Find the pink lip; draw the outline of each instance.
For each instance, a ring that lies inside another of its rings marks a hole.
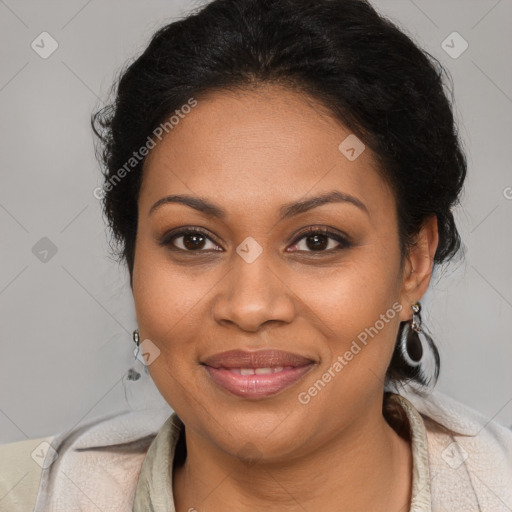
[[[315,361],[294,353],[273,349],[262,349],[264,350],[252,351],[232,350],[213,355],[202,361],[202,363],[215,368],[259,368],[281,366],[292,366],[294,367],[307,365]]]
[[[234,395],[250,399],[262,398],[273,395],[294,384],[313,368],[315,361],[297,354],[270,349],[253,352],[236,350],[220,353],[205,359],[202,363],[214,382]],[[256,369],[258,368],[270,368],[271,373],[266,370],[257,370],[265,373],[246,375],[240,374],[240,369]]]

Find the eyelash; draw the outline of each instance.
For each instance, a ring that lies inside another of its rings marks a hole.
[[[347,237],[331,231],[326,228],[310,227],[298,234],[291,244],[293,246],[305,238],[316,235],[322,235],[332,239],[340,244],[340,246],[336,248],[327,250],[311,251],[296,251],[299,252],[307,252],[315,254],[324,253],[330,254],[337,251],[351,247],[351,243]],[[159,243],[163,246],[168,246],[171,250],[180,251],[186,253],[198,253],[207,252],[210,250],[199,249],[195,251],[178,248],[173,245],[173,241],[183,236],[194,234],[199,234],[204,236],[213,243],[219,245],[207,233],[205,230],[198,228],[188,228],[177,232],[164,235]]]

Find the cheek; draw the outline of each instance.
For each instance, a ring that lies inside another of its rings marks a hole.
[[[216,272],[194,272],[189,268],[171,263],[165,252],[153,246],[142,237],[138,243],[134,267],[133,294],[138,325],[141,335],[141,340],[148,339],[159,349],[159,356],[149,365],[148,369],[155,384],[163,396],[174,409],[181,409],[196,400],[190,384],[194,382],[200,382],[203,377],[197,361],[208,345],[209,326],[205,321],[209,311],[208,300],[219,278]]]
[[[362,415],[368,405],[381,390],[394,347],[399,323],[399,312],[401,308],[396,277],[399,266],[390,258],[387,263],[381,257],[375,257],[378,251],[368,251],[345,267],[337,269],[330,278],[311,280],[307,286],[308,304],[316,315],[319,328],[325,333],[326,341],[322,349],[322,364],[317,373],[306,380],[300,391],[299,402],[305,405],[307,410],[324,411],[332,410],[333,404],[343,414]],[[330,419],[321,428],[339,429],[338,419]],[[326,417],[318,413],[318,417]]]
[[[309,277],[305,274],[293,281],[293,289],[297,291],[322,319],[325,323],[339,334],[355,332],[375,323],[380,314],[384,314],[399,297],[399,286],[398,277],[399,267],[398,254],[382,253],[379,247],[364,246],[354,250],[346,262],[327,273],[312,272]],[[289,279],[294,279],[291,274]]]
[[[331,389],[343,388],[356,390],[363,382],[372,379],[378,384],[377,377],[383,380],[394,348],[399,322],[400,303],[399,271],[399,251],[390,249],[395,245],[384,246],[376,243],[358,248],[346,264],[338,267],[329,275],[322,276],[318,274],[315,279],[303,279],[296,281],[302,283],[302,290],[297,290],[297,294],[307,298],[307,303],[317,317],[319,328],[326,336],[323,371],[328,370],[341,357],[342,372],[333,371],[337,375],[341,375]]]
[[[157,369],[160,373],[171,363],[170,356],[175,350],[170,350],[169,344],[164,341],[175,336],[176,325],[190,307],[187,303],[187,296],[177,291],[183,289],[179,282],[179,276],[169,275],[169,270],[156,255],[156,251],[139,241],[137,246],[133,277],[133,285],[132,290],[138,326],[142,341],[148,339],[155,344],[160,352],[158,358],[148,368],[155,381],[153,374]],[[161,362],[165,360],[165,366]]]
[[[163,342],[177,330],[182,330],[189,320],[187,316],[194,316],[194,310],[200,308],[202,303],[211,287],[207,274],[198,275],[194,276],[187,268],[172,264],[163,251],[154,248],[142,239],[137,249],[137,256],[134,268],[133,293],[136,311],[140,329],[144,328],[146,334],[152,334],[157,341]]]
[[[138,249],[136,267],[133,284],[133,293],[138,326],[141,334],[141,341],[148,338],[157,348],[158,356],[148,366],[148,370],[154,383],[161,394],[174,410],[182,410],[195,398],[189,394],[187,380],[196,378],[191,371],[193,367],[191,363],[193,357],[191,340],[200,336],[195,336],[194,329],[198,328],[197,323],[192,320],[200,298],[196,288],[189,286],[189,280],[184,277],[184,273],[170,265],[166,265],[154,250],[148,249],[141,244]]]

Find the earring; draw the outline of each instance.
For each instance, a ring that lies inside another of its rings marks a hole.
[[[133,340],[137,346],[138,347],[140,343],[140,336],[138,328],[133,331]]]
[[[437,380],[439,369],[439,355],[432,339],[421,327],[421,305],[419,302],[411,305],[413,312],[412,320],[405,323],[402,330],[400,338],[400,351],[403,358],[409,366],[417,370],[420,380],[426,385],[433,381]]]
[[[421,308],[421,304],[417,303],[411,306],[413,313],[412,321],[406,323],[401,334],[401,347],[402,355],[409,365],[415,367],[421,365],[421,361],[424,352],[421,341],[418,335],[421,331],[421,319],[419,315]]]
[[[135,342],[136,346],[136,347],[133,352],[134,358],[139,360],[144,366],[144,370],[147,375],[148,371],[143,357],[141,353],[140,338],[140,334],[138,329],[133,330],[133,341]],[[132,380],[137,380],[138,377],[134,379],[129,379]]]

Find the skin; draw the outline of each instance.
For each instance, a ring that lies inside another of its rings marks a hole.
[[[351,132],[305,95],[272,84],[251,90],[212,93],[198,101],[198,105],[154,148],[146,159],[139,201],[139,215],[132,288],[141,340],[148,339],[161,351],[148,368],[157,388],[186,425],[187,459],[172,472],[176,512],[186,512],[193,506],[198,512],[230,511],[299,511],[332,510],[369,511],[408,511],[411,497],[412,456],[409,443],[397,435],[382,416],[383,385],[401,322],[412,318],[411,305],[421,299],[430,281],[438,236],[435,216],[425,223],[413,247],[401,266],[395,198],[376,168],[374,156],[368,147],[355,161],[349,161],[337,147]],[[271,347],[300,354],[316,361],[315,367],[299,382],[273,396],[255,401],[237,397],[218,387],[199,363],[205,357],[231,349],[253,350]],[[403,307],[325,387],[305,405],[298,401],[298,393],[308,390],[365,329],[371,326],[397,302]],[[348,202],[328,203],[280,222],[280,206],[335,190],[357,197],[367,207],[368,213]],[[168,203],[149,213],[153,203],[170,194],[199,195],[227,211],[225,220],[215,219],[182,204]],[[169,230],[187,226],[202,227],[212,239],[187,252],[183,235],[164,247],[158,243]],[[306,236],[294,241],[306,226],[326,227],[351,239],[351,246],[342,246],[335,239],[319,237],[327,245],[316,252]],[[253,263],[246,262],[235,250],[248,236],[256,240],[263,250]]]

